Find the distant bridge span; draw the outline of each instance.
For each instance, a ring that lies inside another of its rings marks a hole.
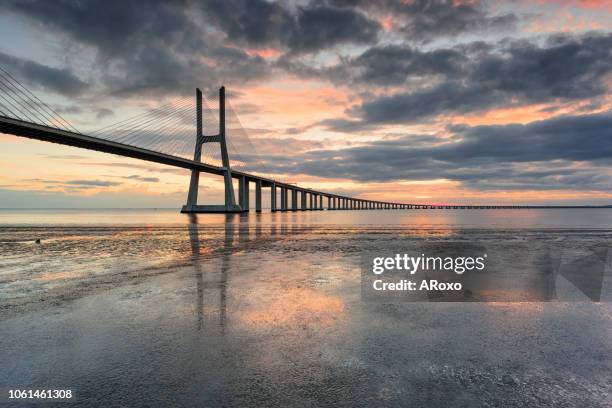
[[[231,169],[225,135],[225,88],[221,87],[219,95],[219,133],[215,135],[202,135],[202,95],[199,88],[196,92],[196,136],[194,140],[195,148],[193,160],[178,156],[79,133],[0,114],[0,132],[28,138],[108,153],[191,170],[191,181],[186,205],[182,207],[182,212],[211,212],[232,213],[249,211],[249,183],[255,183],[256,212],[262,211],[262,188],[270,188],[271,211],[332,210],[412,209],[530,209],[553,208],[612,208],[612,206],[544,206],[522,205],[446,205],[403,203],[361,199],[327,192],[318,191],[279,181],[242,171]],[[199,176],[202,172],[225,177],[225,203],[221,205],[197,205],[197,199]],[[217,166],[201,162],[202,145],[206,143],[219,143],[223,166]],[[233,179],[238,179],[238,201],[234,196]],[[280,189],[280,199],[276,191]],[[0,106],[0,113],[4,113]]]

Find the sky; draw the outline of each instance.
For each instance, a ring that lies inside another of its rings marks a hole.
[[[8,0],[0,2],[0,64],[85,134],[166,102],[192,97],[197,86],[210,96],[225,84],[230,103],[272,177],[307,187],[365,198],[409,203],[508,204],[612,204],[612,1],[575,0],[497,1],[326,0],[269,2],[264,0],[144,1],[80,1]],[[186,170],[75,148],[0,134],[0,207],[178,207],[185,202],[190,175]],[[222,199],[222,179],[202,175],[199,203],[219,203]]]

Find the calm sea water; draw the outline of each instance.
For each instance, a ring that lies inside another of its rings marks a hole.
[[[227,222],[255,224],[296,224],[339,225],[404,226],[408,228],[430,227],[457,228],[467,227],[476,228],[512,228],[516,229],[531,228],[612,228],[612,209],[533,209],[531,210],[385,210],[363,211],[324,211],[273,213],[265,212],[258,215],[252,213],[248,216],[228,216],[221,214],[198,215],[201,224],[223,224]],[[22,210],[0,209],[0,226],[115,225],[145,225],[149,226],[164,225],[185,225],[193,222],[189,215],[182,214],[176,209],[32,209]]]
[[[237,215],[181,215],[175,210],[0,210],[0,389],[58,387],[76,390],[75,406],[109,405],[222,406],[471,406],[479,405],[540,406],[609,406],[612,380],[612,308],[606,299],[596,303],[589,295],[609,289],[612,258],[612,209],[569,210],[462,210],[330,211]],[[542,295],[553,302],[482,302],[478,303],[404,302],[367,302],[362,298],[360,261],[364,252],[440,251],[450,247],[459,251],[486,249],[498,272],[489,299],[531,300],[534,279],[553,263],[565,267],[564,277],[548,282]],[[595,287],[578,279],[593,273],[601,278]]]

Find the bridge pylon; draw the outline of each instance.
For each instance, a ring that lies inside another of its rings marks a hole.
[[[224,197],[225,201],[224,205],[198,205],[199,176],[200,172],[198,169],[192,169],[189,190],[187,198],[187,202],[182,208],[181,213],[237,213],[249,211],[236,204],[232,180],[232,176],[229,157],[226,140],[225,119],[225,88],[223,85],[219,90],[219,134],[215,135],[203,135],[202,110],[202,91],[197,87],[196,91],[196,140],[194,154],[194,161],[201,162],[202,146],[205,143],[219,143],[220,147],[222,162],[222,170],[224,179],[225,191]]]

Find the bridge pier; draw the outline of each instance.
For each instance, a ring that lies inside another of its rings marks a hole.
[[[277,210],[277,191],[276,184],[274,183],[272,183],[271,188],[271,194],[270,198],[271,204],[271,212],[276,212]]]
[[[262,181],[260,180],[256,180],[255,184],[256,188],[255,192],[256,208],[256,212],[259,212],[258,213],[262,211]]]
[[[244,176],[239,177],[239,204],[243,212],[249,212],[249,180]]]
[[[245,211],[242,205],[236,205],[229,158],[226,142],[225,127],[225,87],[219,88],[219,135],[207,136],[203,135],[202,110],[202,93],[200,89],[196,89],[196,140],[194,152],[194,161],[201,163],[202,143],[218,142],[220,146],[221,153],[225,192],[225,201],[224,205],[197,205],[199,185],[199,169],[192,169],[190,184],[186,205],[182,206],[181,213],[237,213]]]
[[[297,211],[298,209],[298,203],[297,198],[298,192],[296,189],[292,189],[292,205],[291,207],[292,211]]]
[[[286,211],[287,209],[287,188],[285,187],[280,187],[281,197],[281,211]]]

